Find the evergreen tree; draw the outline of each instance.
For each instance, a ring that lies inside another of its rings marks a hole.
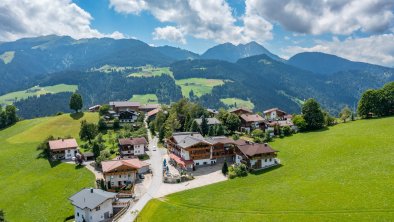
[[[319,104],[313,99],[309,99],[303,104],[302,109],[302,113],[306,123],[307,129],[312,130],[320,129],[324,127],[324,116]]]
[[[18,120],[18,118],[16,112],[16,107],[12,105],[7,105],[5,109],[6,121],[6,126],[9,126],[17,122]]]
[[[199,127],[196,121],[193,121],[189,130],[191,132],[199,132]]]
[[[160,127],[159,132],[159,141],[163,142],[163,140],[165,136],[165,132],[164,125]]]
[[[223,125],[221,124],[217,127],[216,131],[216,135],[219,136],[223,136],[225,134]]]
[[[100,150],[101,152],[100,147],[100,145],[95,141],[93,144],[92,148],[95,160],[96,159],[100,156]]]
[[[216,127],[213,126],[209,127],[208,136],[215,136],[215,128]]]
[[[81,140],[85,141],[88,140],[90,144],[92,142],[90,141],[96,137],[98,133],[98,129],[97,125],[93,123],[89,123],[85,120],[82,120],[81,122],[81,126],[80,130],[79,135],[81,139]]]
[[[200,127],[201,131],[200,131],[203,136],[207,135],[209,130],[209,127],[207,119],[206,120],[205,115],[202,116],[202,121]]]
[[[71,96],[69,104],[70,109],[75,110],[76,114],[81,108],[82,110],[83,104],[82,96],[81,95],[77,93],[73,93]]]
[[[113,129],[115,129],[115,130],[120,128],[120,123],[119,119],[115,118],[117,119],[114,119],[113,124]]]
[[[185,131],[189,130],[192,122],[190,122],[194,120],[192,119],[190,113],[187,113],[183,127],[183,131]]]
[[[98,126],[99,130],[106,130],[107,129],[107,125],[105,119],[104,118],[100,118],[98,122]]]
[[[222,167],[222,171],[223,175],[227,175],[228,171],[228,166],[226,161],[225,160]]]
[[[5,128],[7,125],[7,117],[5,111],[2,110],[2,106],[0,104],[0,129]]]

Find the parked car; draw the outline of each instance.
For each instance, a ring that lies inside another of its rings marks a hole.
[[[154,151],[156,151],[156,146],[153,146],[152,149]]]

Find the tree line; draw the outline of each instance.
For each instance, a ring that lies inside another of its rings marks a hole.
[[[13,105],[8,105],[3,109],[2,105],[1,107],[0,105],[0,129],[2,129],[12,125],[16,123],[19,119],[19,118],[17,115],[17,111],[15,106]]]
[[[386,83],[382,88],[378,89],[370,89],[365,91],[362,95],[358,103],[358,115],[362,118],[368,118],[374,116],[389,116],[394,114],[394,82]]]

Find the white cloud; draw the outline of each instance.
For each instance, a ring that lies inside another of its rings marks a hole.
[[[349,59],[349,60],[365,62],[387,66],[392,67],[394,66],[394,34],[384,34],[380,35],[373,35],[369,37],[361,38],[348,38],[342,41],[335,38],[331,41],[321,41],[313,47],[308,47],[292,46],[282,49],[283,55],[284,58],[288,58],[293,55],[297,53],[304,52],[322,52],[332,54]]]
[[[253,14],[251,9],[244,15],[239,18],[242,25],[236,25],[237,19],[232,15],[233,10],[225,0],[205,1],[207,0],[170,0],[166,1],[158,0],[139,0],[130,5],[129,0],[110,0],[110,6],[117,12],[128,14],[137,14],[144,10],[148,11],[161,22],[175,23],[176,30],[174,28],[165,30],[168,35],[160,35],[160,39],[166,39],[174,42],[174,38],[182,41],[187,34],[197,38],[214,40],[219,43],[230,42],[237,44],[249,42],[253,40],[261,43],[272,38],[272,25],[260,16]],[[164,32],[163,28],[157,28],[153,34],[156,39],[159,39],[157,35],[157,30]]]
[[[173,26],[168,26],[164,27],[160,27],[154,29],[156,30],[153,32],[154,38],[155,40],[164,39],[172,42],[176,42],[184,44],[186,44],[186,41],[183,32],[179,29]]]
[[[68,35],[76,39],[94,37],[102,38],[103,37],[124,38],[123,34],[119,32],[115,32],[111,34],[104,34],[95,29],[91,28],[91,24],[92,16],[70,0],[20,0],[16,1],[12,0],[2,0],[0,3],[0,41],[9,41],[24,37],[30,37],[53,34],[60,35]]]
[[[394,16],[393,12],[394,4],[394,0],[327,0],[323,1],[307,0],[246,0],[246,4],[253,8],[256,14],[271,21],[276,21],[290,31],[294,31],[299,33],[318,34],[326,33],[339,34],[350,34],[357,31],[376,33],[390,30],[394,24]]]

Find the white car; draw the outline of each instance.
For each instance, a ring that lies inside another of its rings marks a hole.
[[[154,151],[156,151],[156,146],[153,146],[152,149]]]

